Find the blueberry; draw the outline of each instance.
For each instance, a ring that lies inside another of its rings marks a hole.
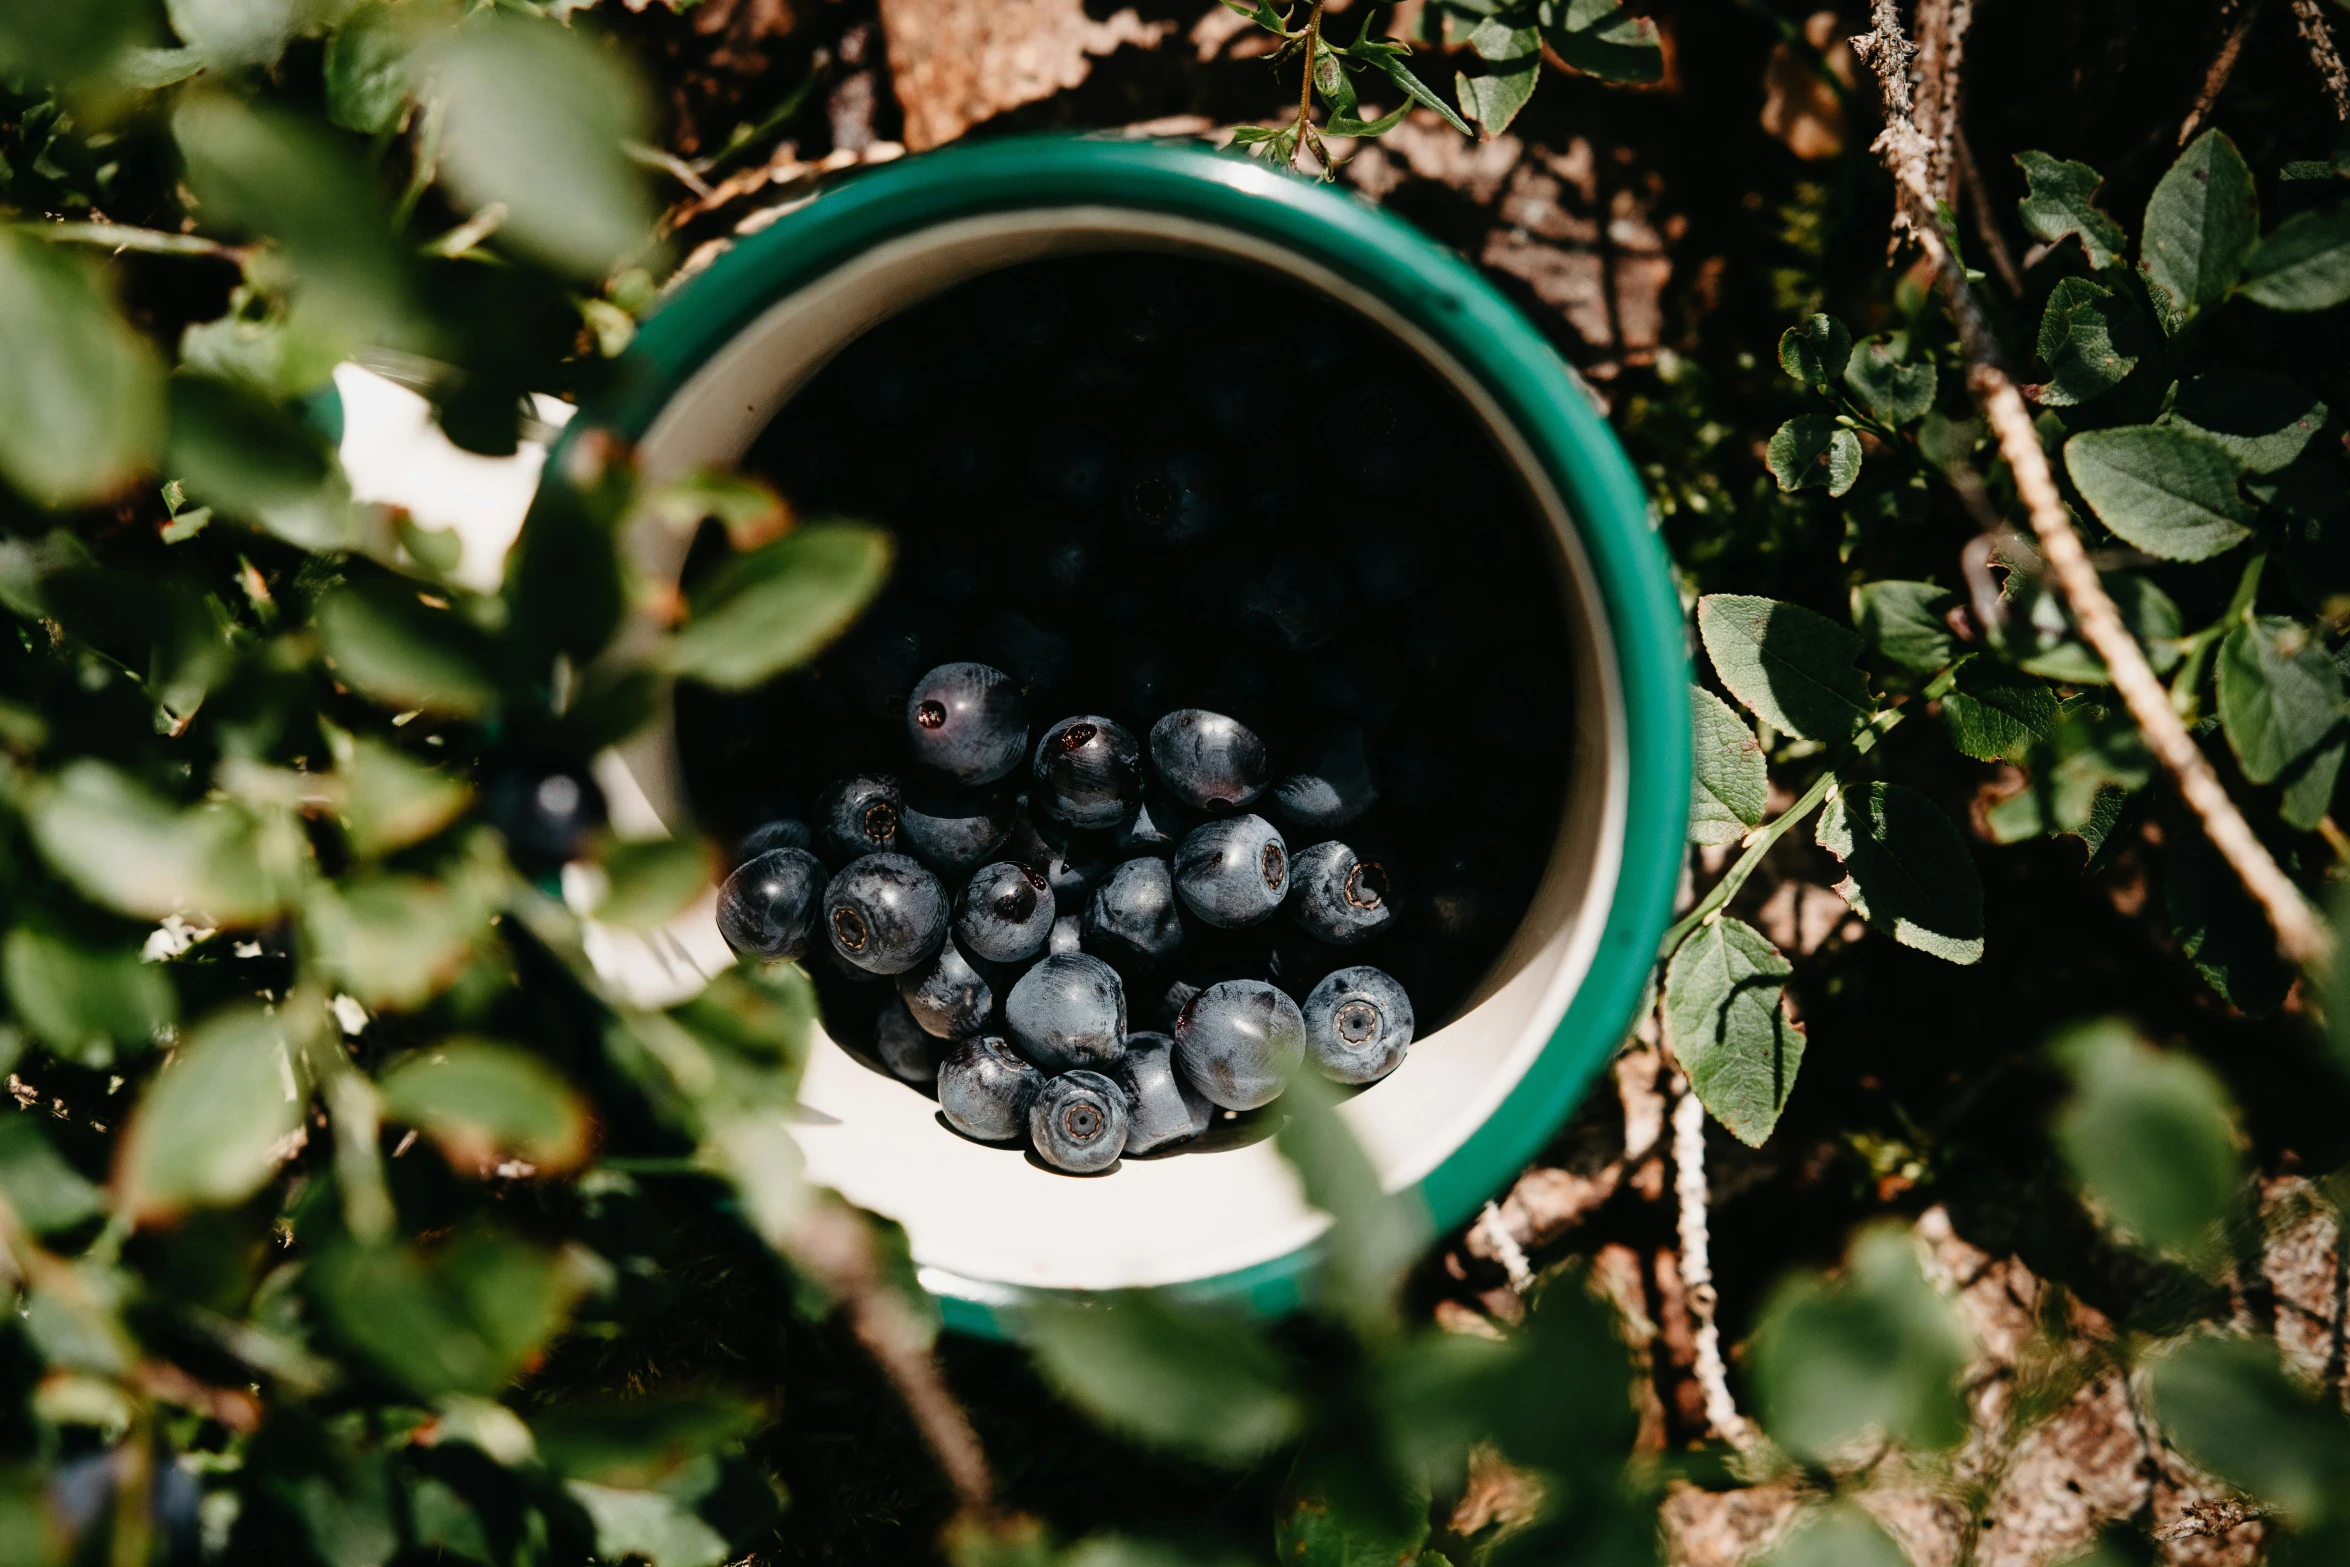
[[[1104,1170],[1116,1162],[1124,1150],[1129,1133],[1129,1112],[1124,1090],[1114,1081],[1094,1071],[1076,1070],[1047,1080],[1030,1106],[1028,1121],[1031,1141],[1041,1159],[1067,1173],[1088,1174]]]
[[[819,799],[816,809],[816,827],[821,848],[829,855],[843,861],[868,854],[898,850],[904,800],[898,780],[890,775],[861,774],[834,781]]]
[[[990,784],[1015,770],[1027,749],[1027,718],[1019,690],[1009,676],[988,665],[962,661],[933,668],[916,682],[907,702],[906,721],[915,759],[968,785]]]
[[[1010,838],[1018,817],[1014,797],[1000,790],[964,789],[923,781],[907,789],[899,806],[898,847],[939,871],[959,877],[988,861]]]
[[[1182,836],[1198,823],[1198,814],[1150,784],[1146,784],[1143,797],[1133,812],[1112,831],[1111,841],[1121,856],[1143,854],[1172,856]]]
[[[1075,915],[1062,915],[1055,920],[1047,942],[1048,955],[1076,954],[1083,951],[1082,926],[1080,918]]]
[[[1274,810],[1300,833],[1320,834],[1346,826],[1362,816],[1379,798],[1359,731],[1349,729],[1335,739],[1308,769],[1284,777],[1274,785]]]
[[[1073,828],[1088,829],[1113,828],[1140,796],[1139,746],[1125,729],[1103,716],[1081,716],[1062,720],[1046,732],[1035,752],[1033,771],[1038,788],[1036,798],[1050,817]]]
[[[1122,1055],[1127,1019],[1124,988],[1117,974],[1103,961],[1082,953],[1057,953],[1043,959],[1014,985],[1004,1008],[1007,1026],[1022,1054],[1048,1072],[1113,1065]]]
[[[1303,1010],[1307,1056],[1317,1071],[1334,1081],[1347,1084],[1369,1083],[1384,1077],[1402,1061],[1415,1033],[1414,1011],[1405,989],[1384,971],[1366,965],[1331,972],[1309,995]]]
[[[957,901],[954,919],[955,938],[977,958],[998,963],[1025,962],[1043,950],[1055,920],[1055,906],[1049,885],[1041,874],[1026,865],[1005,861],[986,866],[973,876]]]
[[[1300,1065],[1305,1049],[1305,1028],[1299,1008],[1291,998],[1268,981],[1245,979],[1219,982],[1192,998],[1178,1015],[1173,1028],[1176,1062],[1186,1078],[1210,1101],[1228,1110],[1250,1110],[1271,1102],[1283,1092],[1289,1075]]]
[[[1011,1142],[1026,1130],[1029,1110],[1045,1080],[1035,1067],[1012,1052],[1001,1038],[975,1035],[958,1041],[948,1049],[937,1073],[937,1092],[942,1113],[953,1129],[982,1142]]]
[[[1125,1152],[1138,1155],[1187,1141],[1207,1130],[1216,1108],[1174,1069],[1172,1039],[1165,1034],[1145,1032],[1129,1036],[1126,1056],[1116,1076],[1129,1101],[1129,1125]]]
[[[1384,931],[1395,919],[1396,905],[1388,873],[1382,861],[1362,858],[1346,843],[1332,840],[1312,845],[1295,856],[1291,868],[1296,890],[1288,905],[1299,927],[1320,940],[1345,945],[1356,944]]]
[[[802,848],[780,846],[743,863],[721,886],[716,917],[723,937],[735,952],[771,961],[798,958],[807,950],[811,927],[826,883],[826,871],[814,855]]]
[[[812,851],[816,848],[813,829],[805,822],[794,818],[781,818],[764,823],[743,838],[737,846],[734,863],[738,867],[763,854],[779,848],[787,848]]]
[[[1257,801],[1270,779],[1267,751],[1259,736],[1234,719],[1193,707],[1167,713],[1152,727],[1149,738],[1150,758],[1159,777],[1180,800],[1194,808],[1216,812],[1244,809]]]
[[[1081,923],[1087,948],[1115,963],[1147,968],[1170,958],[1184,937],[1172,877],[1166,861],[1146,855],[1125,861],[1094,890]]]
[[[941,1055],[938,1041],[925,1032],[902,999],[892,996],[883,999],[875,1029],[875,1053],[894,1077],[915,1084],[931,1084],[938,1076]]]
[[[1187,979],[1179,977],[1169,982],[1156,1005],[1152,1021],[1170,1030],[1175,1020],[1191,999],[1201,993],[1204,987]]]
[[[1127,473],[1122,487],[1121,502],[1126,521],[1136,537],[1147,544],[1162,547],[1187,545],[1215,531],[1224,519],[1220,490],[1208,465],[1195,456],[1176,455],[1143,464]]]
[[[935,877],[911,858],[895,853],[876,853],[854,860],[833,877],[824,894],[824,919],[833,950],[850,965],[877,975],[897,975],[922,964],[939,949],[948,925],[948,903]]]
[[[1047,490],[1060,499],[1088,511],[1100,503],[1109,492],[1115,460],[1115,444],[1103,431],[1081,427],[1063,427],[1048,435],[1033,457],[1033,469]]]
[[[1286,847],[1280,834],[1260,816],[1242,815],[1209,822],[1186,835],[1174,859],[1174,881],[1185,905],[1204,922],[1222,928],[1240,928],[1263,922],[1279,908],[1290,884]]]
[[[1104,847],[1106,840],[1097,834],[1075,834],[1048,824],[1025,819],[1018,823],[1004,851],[1003,857],[1026,865],[1043,876],[1061,913],[1070,914],[1080,912],[1093,886],[1109,868]]]
[[[980,1031],[995,1005],[988,981],[973,967],[951,939],[943,942],[934,958],[897,976],[897,985],[906,1008],[924,1032],[941,1039],[959,1038]]]
[[[502,772],[492,783],[485,803],[488,815],[504,837],[512,861],[527,874],[546,874],[583,855],[591,839],[607,824],[606,803],[601,789],[586,769],[576,767],[547,770],[524,767]]]

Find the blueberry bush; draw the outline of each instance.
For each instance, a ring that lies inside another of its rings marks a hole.
[[[963,1567],[1726,1560],[1765,1551],[1787,1567],[1990,1559],[1995,1502],[2098,1385],[2121,1388],[2145,1472],[2084,1471],[2071,1555],[2337,1560],[2350,1539],[2342,1306],[2315,1365],[2281,1352],[2286,1311],[2263,1247],[2343,1199],[2350,1000],[2281,956],[2268,918],[2173,789],[2025,525],[2016,483],[1931,276],[1884,255],[1893,184],[1863,143],[1873,96],[1823,28],[1747,0],[1732,11],[1611,0],[1224,1],[1266,39],[1240,76],[1151,79],[1174,106],[1217,111],[1220,140],[1348,178],[1348,142],[1471,157],[1608,118],[1687,192],[1693,244],[1726,264],[1695,269],[1664,342],[1602,385],[1653,495],[1691,610],[1691,881],[1626,1055],[1668,1062],[1678,1232],[1632,1199],[1653,1156],[1583,1230],[1437,1237],[1410,1199],[1383,1193],[1313,1077],[1294,1084],[1276,1137],[1332,1224],[1314,1309],[1268,1325],[1146,1294],[1038,1310],[1021,1347],[942,1339],[901,1235],[803,1179],[787,1125],[818,1002],[797,966],[746,963],[660,1006],[599,976],[596,932],[651,929],[709,883],[720,852],[614,831],[594,761],[680,690],[752,688],[816,656],[884,589],[892,542],[857,521],[796,517],[774,490],[729,473],[641,485],[624,444],[593,429],[504,560],[359,499],[337,456],[336,368],[354,360],[413,388],[459,447],[503,455],[546,436],[530,394],[592,404],[721,190],[789,132],[868,145],[874,18],[864,7],[592,0],[18,0],[0,5],[0,1565],[649,1561],[653,1566],[945,1559]],[[2200,36],[2207,18],[2160,7],[2141,35],[2086,3],[2003,11],[1985,0],[1968,234],[1941,205],[2036,434],[2142,656],[2267,854],[2323,905],[2350,842],[2332,813],[2350,741],[2350,146],[2328,102],[2316,4],[2224,18],[2192,80],[2153,43]],[[1989,1363],[1937,1241],[1954,1224],[2042,1280],[2004,1372]],[[687,599],[638,578],[622,530],[716,530],[726,568]],[[1846,917],[1809,933],[1765,908],[1808,869],[1833,877]],[[1721,1503],[1778,1521],[1718,1556],[1687,1521]],[[1627,1299],[1609,1268],[1636,1247],[1686,1292]],[[1934,1557],[1902,1510],[1917,1496],[1957,1543]],[[1124,121],[1072,98],[1043,122]]]

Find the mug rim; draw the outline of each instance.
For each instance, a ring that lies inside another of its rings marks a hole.
[[[1647,498],[1622,448],[1569,367],[1531,321],[1455,253],[1365,200],[1235,154],[1170,143],[1040,133],[963,144],[869,168],[824,190],[785,219],[741,239],[646,317],[604,396],[591,399],[548,457],[544,483],[563,484],[562,447],[590,426],[638,440],[703,364],[777,302],[884,242],[942,223],[1007,211],[1083,205],[1129,209],[1207,222],[1287,249],[1370,294],[1449,353],[1500,407],[1560,495],[1596,578],[1622,704],[1628,777],[1615,886],[1589,966],[1542,1049],[1484,1122],[1415,1186],[1438,1233],[1465,1221],[1547,1143],[1615,1049],[1646,985],[1681,873],[1691,765],[1685,619]],[[1322,1241],[1261,1263],[1166,1288],[1174,1297],[1282,1315],[1307,1303]],[[949,1327],[990,1337],[1015,1337],[1025,1289],[921,1269]]]

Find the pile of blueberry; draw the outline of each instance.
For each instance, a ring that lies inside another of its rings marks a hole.
[[[911,786],[882,773],[838,779],[817,802],[814,823],[784,818],[754,831],[719,896],[719,927],[735,951],[769,961],[809,957],[896,982],[875,1023],[875,1052],[894,1075],[934,1087],[946,1122],[981,1142],[1027,1142],[1050,1166],[1081,1174],[1200,1137],[1218,1111],[1248,1112],[1272,1102],[1302,1064],[1343,1085],[1374,1083],[1403,1061],[1416,1023],[1406,989],[1377,966],[1335,966],[1299,1001],[1264,977],[1168,978],[1191,930],[1236,938],[1284,916],[1307,941],[1342,950],[1382,935],[1397,917],[1398,899],[1386,865],[1332,836],[1295,853],[1260,805],[1309,833],[1339,830],[1367,810],[1372,795],[1360,771],[1330,769],[1277,776],[1263,740],[1233,718],[1197,709],[1171,711],[1151,726],[1146,745],[1109,717],[1076,715],[1049,726],[1033,748],[1022,693],[1007,674],[964,661],[929,670],[906,701],[907,743],[928,776]],[[1127,982],[1157,983],[1171,1032],[1131,1031]],[[1107,835],[1111,854],[1073,862],[1087,835]]]

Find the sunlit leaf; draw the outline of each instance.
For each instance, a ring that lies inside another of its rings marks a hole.
[[[1701,687],[1691,686],[1693,764],[1689,840],[1701,844],[1733,843],[1762,821],[1768,795],[1766,763],[1754,732],[1726,703]]]
[[[2286,376],[2224,367],[2184,378],[2178,385],[2172,407],[2163,422],[2178,425],[2226,448],[2253,474],[2272,474],[2291,465],[2328,421],[2328,405]]]
[[[1846,365],[1843,380],[1856,399],[1881,423],[1895,427],[1921,419],[1932,405],[1938,384],[1936,366],[1920,351],[1913,356],[1906,343],[1872,338],[1856,347]]]
[[[384,1372],[417,1394],[494,1393],[563,1322],[578,1285],[553,1256],[531,1245],[478,1229],[426,1251],[404,1246],[374,1247],[343,1241],[313,1261],[305,1283],[338,1336]]]
[[[2149,347],[2141,316],[2129,297],[2088,279],[2064,278],[2051,290],[2039,325],[2036,350],[2048,370],[2048,379],[2034,394],[2042,405],[2061,407],[2087,403],[2120,385],[2137,366]]]
[[[2119,1022],[2078,1029],[2051,1043],[2051,1052],[2074,1080],[2074,1092],[2053,1127],[2057,1143],[2084,1190],[2111,1221],[2148,1246],[2196,1258],[2212,1257],[2213,1229],[2234,1200],[2244,1174],[2224,1088],[2209,1070],[2185,1054],[2154,1051]]]
[[[2198,135],[2160,180],[2147,206],[2139,265],[2165,331],[2174,335],[2229,295],[2259,239],[2258,197],[2249,170],[2231,140],[2215,129]]]
[[[307,1098],[281,1018],[254,1007],[222,1012],[198,1027],[148,1088],[125,1134],[115,1177],[121,1202],[144,1221],[167,1220],[190,1207],[234,1205],[254,1193],[294,1149]]]
[[[1759,597],[1717,594],[1702,598],[1697,609],[1700,637],[1721,681],[1740,702],[1783,732],[1824,741],[1844,740],[1868,720],[1874,707],[1862,674],[1851,662],[1862,646],[1858,635],[1807,609]]]
[[[2196,561],[2226,552],[2249,536],[2250,511],[2236,491],[2243,465],[2219,443],[2167,426],[2133,426],[2091,431],[2070,438],[2064,450],[2066,470],[2102,524],[2126,542],[2166,559]]]
[[[1961,646],[1947,616],[1959,603],[1957,596],[1933,583],[1888,580],[1865,583],[1852,590],[1852,621],[1864,644],[1863,656],[1872,672],[1882,675],[1896,669],[1926,674],[1939,670],[1956,656]]]
[[[1815,835],[1818,844],[1842,861],[1847,874],[1836,890],[1862,918],[1903,944],[1962,965],[1980,960],[1984,946],[1983,897],[1979,875],[1958,829],[1928,797],[1910,786],[1872,782],[1838,788],[1821,814]]]
[[[586,1154],[591,1124],[585,1107],[555,1069],[531,1053],[495,1042],[460,1038],[445,1041],[405,1059],[386,1072],[379,1083],[384,1118],[425,1130],[460,1169],[484,1169],[503,1157],[518,1157],[550,1173],[574,1167]]]
[[[1814,1508],[1798,1519],[1792,1531],[1762,1559],[1763,1567],[1911,1567],[1908,1555],[1861,1506],[1848,1502],[1838,1502]]]
[[[1964,755],[1983,761],[2022,761],[2032,743],[2053,733],[2059,704],[2055,690],[2044,681],[1994,661],[1977,658],[1960,669],[1955,685],[1941,699],[1941,717],[1953,745]]]
[[[1843,379],[1850,360],[1852,341],[1849,331],[1836,317],[1816,313],[1784,331],[1776,350],[1779,364],[1787,375],[1814,390],[1826,393]]]
[[[752,553],[731,559],[694,598],[693,611],[664,651],[664,666],[680,675],[726,689],[748,689],[807,660],[843,631],[880,589],[895,553],[886,533],[854,523],[824,523],[803,528]]]
[[[56,1054],[95,1068],[112,1065],[118,1047],[128,1056],[143,1052],[178,1019],[177,996],[162,966],[142,962],[136,948],[96,949],[27,923],[9,930],[0,951],[8,998],[17,1018]]]
[[[2120,260],[2127,247],[2127,236],[2119,223],[2092,204],[2102,178],[2087,164],[2064,161],[2038,151],[2024,151],[2014,159],[2026,176],[2028,193],[2018,204],[2019,217],[2032,237],[2052,245],[2077,234],[2091,269],[2100,271]]]
[[[162,374],[152,352],[116,313],[90,270],[78,260],[21,233],[0,233],[0,474],[35,503],[58,508],[99,497],[120,487],[153,459],[161,445],[165,422]]]
[[[2222,643],[2216,667],[2219,712],[2231,746],[2247,778],[2257,783],[2269,783],[2320,743],[2349,715],[2342,675],[2317,630],[2284,616],[2261,616],[2233,628]]]
[[[454,982],[489,931],[490,906],[475,896],[469,884],[450,885],[421,877],[379,873],[319,884],[306,894],[302,908],[303,929],[318,961],[337,983],[370,1009],[408,1010],[417,1007]]]
[[[1831,496],[1841,496],[1851,489],[1861,470],[1864,455],[1856,434],[1826,414],[1806,414],[1783,423],[1770,439],[1766,451],[1766,464],[1783,492],[1813,487],[1825,488]]]
[[[478,634],[449,612],[422,604],[414,595],[381,585],[338,588],[322,601],[317,614],[321,644],[339,679],[354,689],[391,707],[420,709],[461,717],[477,717],[490,709],[497,699],[497,689],[481,663]]]
[[[2288,218],[2253,251],[2244,268],[2244,295],[2273,309],[2300,312],[2324,310],[2350,299],[2350,208],[2338,207],[2301,213]]]
[[[224,802],[179,809],[108,764],[84,758],[67,765],[38,797],[28,817],[33,835],[49,862],[94,900],[131,915],[157,919],[175,913],[197,914],[217,924],[246,924],[278,911],[290,890],[302,844],[235,804]]]
[[[1783,984],[1793,967],[1766,938],[1739,919],[1725,917],[1702,925],[1684,940],[1668,964],[1663,992],[1664,1028],[1675,1054],[1704,1106],[1742,1141],[1757,1147],[1769,1136],[1792,1091],[1806,1043],[1803,1030],[1786,1018],[1781,1006]]]
[[[104,1199],[100,1189],[60,1156],[42,1127],[43,1117],[20,1114],[0,1114],[0,1192],[15,1220],[37,1235],[79,1226],[103,1210]]]

